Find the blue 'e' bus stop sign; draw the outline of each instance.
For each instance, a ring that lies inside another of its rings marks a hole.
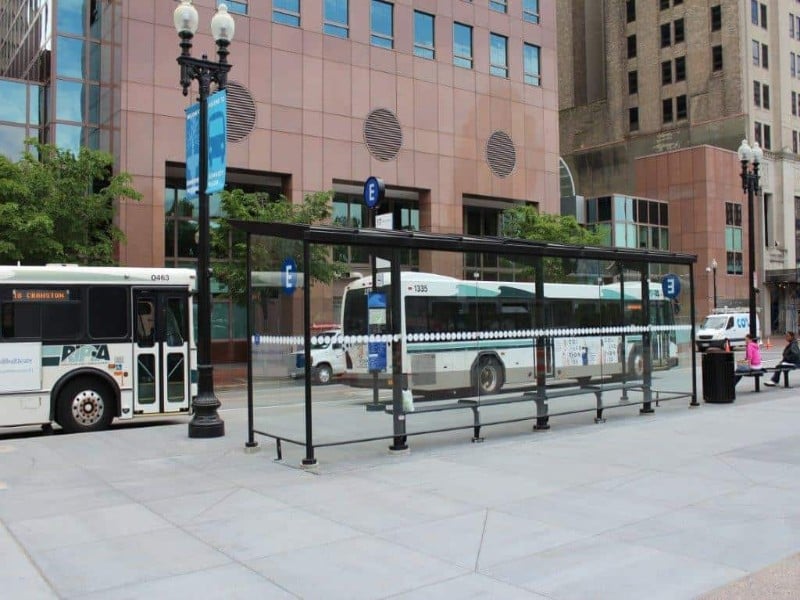
[[[680,295],[681,287],[679,276],[670,273],[664,276],[662,280],[662,291],[665,297],[671,300],[675,299]]]
[[[297,266],[295,261],[292,257],[288,257],[283,261],[281,275],[281,281],[284,293],[288,295],[293,294],[297,286]]]
[[[376,177],[372,176],[366,180],[364,187],[364,199],[366,206],[370,209],[376,208],[383,198],[385,193],[385,186],[382,180]]]

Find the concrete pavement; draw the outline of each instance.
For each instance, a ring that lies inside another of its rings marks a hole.
[[[261,438],[261,452],[245,454],[246,424],[244,410],[225,410],[227,436],[210,440],[187,439],[185,418],[157,426],[121,427],[97,434],[14,437],[0,435],[0,589],[6,598],[551,598],[779,598],[800,596],[800,404],[796,389],[772,388],[756,394],[743,382],[736,403],[688,408],[685,402],[664,404],[650,417],[611,411],[605,424],[551,420],[551,431],[531,433],[528,426],[490,427],[484,444],[469,444],[467,431],[414,439],[410,454],[389,455],[385,441],[319,450],[320,466],[303,471],[298,449],[287,450],[285,461],[275,462],[274,442]]]

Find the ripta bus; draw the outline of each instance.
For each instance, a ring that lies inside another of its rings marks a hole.
[[[196,395],[196,347],[193,331],[193,295],[196,289],[196,277],[193,269],[105,267],[86,267],[71,265],[0,266],[0,427],[38,425],[49,428],[54,422],[69,433],[106,429],[114,419],[129,420],[151,415],[174,415],[190,412],[192,398]]]
[[[549,378],[560,380],[572,379],[582,386],[595,378],[616,377],[641,378],[644,370],[643,333],[650,333],[652,367],[667,368],[678,365],[674,305],[655,284],[649,290],[649,323],[644,323],[640,283],[611,284],[544,283],[543,323],[535,320],[535,292],[533,283],[464,280],[427,273],[403,272],[401,281],[400,336],[397,342],[388,334],[391,311],[390,274],[381,274],[382,284],[373,289],[371,276],[355,280],[345,288],[342,307],[342,337],[347,351],[347,381],[356,386],[371,386],[374,368],[370,355],[382,354],[386,359],[378,366],[385,378],[391,371],[391,343],[401,343],[403,369],[410,390],[423,393],[470,388],[477,394],[495,394],[508,384],[536,384],[537,364],[535,338],[546,337],[544,370]],[[369,306],[385,306],[386,316],[375,319]],[[377,293],[383,304],[371,302]]]

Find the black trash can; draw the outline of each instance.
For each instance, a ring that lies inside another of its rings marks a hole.
[[[705,402],[712,403],[729,403],[735,401],[735,365],[733,353],[712,349],[703,355],[702,362],[703,397]]]

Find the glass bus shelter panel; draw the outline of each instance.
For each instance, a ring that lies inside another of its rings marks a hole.
[[[567,261],[547,258],[543,261],[544,273],[544,293],[541,312],[541,320],[536,323],[536,334],[544,336],[547,341],[547,381],[550,386],[579,385],[584,386],[598,381],[615,372],[614,365],[621,361],[618,333],[614,328],[619,320],[613,309],[619,303],[618,294],[606,284],[602,276],[605,270],[604,265],[594,260]]]
[[[303,306],[306,291],[302,242],[252,235],[251,240],[250,269],[251,292],[249,296],[252,396],[254,411],[254,428],[280,438],[304,441],[304,373],[303,353],[304,331]],[[287,279],[287,264],[291,267]]]
[[[691,313],[693,290],[688,265],[665,264],[649,264],[650,304],[650,320],[653,374],[653,389],[658,391],[691,394],[694,390],[691,374],[695,356],[693,351]]]

